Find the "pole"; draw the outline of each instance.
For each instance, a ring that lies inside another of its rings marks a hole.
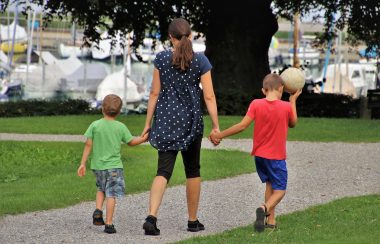
[[[335,54],[334,61],[334,69],[333,80],[332,91],[334,94],[335,90],[336,76],[338,65],[337,66],[338,61],[339,49],[338,51],[339,47],[339,38],[336,38],[335,42],[335,46],[337,50],[337,54]]]
[[[42,67],[42,88],[41,86],[42,94],[42,98],[45,99],[45,82],[46,78],[45,63],[42,56],[43,56],[42,51],[43,42],[42,41],[43,37],[42,32],[43,20],[43,16],[42,18],[43,13],[41,13],[40,16],[39,36],[39,46],[40,60]]]
[[[10,40],[11,42],[10,35],[10,30],[9,25],[10,27],[10,23],[9,19],[10,21],[9,9],[7,12],[7,35],[8,49],[10,46]]]
[[[300,66],[300,63],[298,55],[299,43],[299,12],[296,12],[294,16],[294,25],[293,42],[293,66],[297,68],[301,67]]]
[[[338,44],[339,42],[338,55],[339,72],[339,92],[342,93],[342,79],[341,62],[341,53],[342,37],[342,33],[343,32],[339,31],[339,39]],[[347,74],[348,76],[348,73]]]
[[[16,5],[14,16],[14,28],[13,32],[12,43],[11,52],[9,56],[9,67],[13,66],[12,65],[12,61],[14,53],[15,39],[16,34],[16,30],[18,19],[18,6],[19,2],[17,0]],[[8,32],[9,30],[9,25],[8,27]]]
[[[31,54],[33,42],[34,26],[36,13],[37,12],[33,11],[32,20],[31,26],[29,23],[30,17],[30,12],[28,12],[28,38],[27,55],[27,66],[26,79],[25,84],[29,83],[28,82],[29,72],[29,68],[31,60]]]
[[[24,85],[28,83],[29,73],[29,69],[30,61],[29,57],[30,44],[31,37],[30,34],[31,30],[30,29],[31,24],[30,23],[30,10],[29,8],[27,15],[27,40],[27,66],[25,83]]]
[[[73,32],[73,45],[75,49],[76,43],[76,25],[74,21],[72,26]]]
[[[127,37],[127,42],[125,46],[124,47],[123,57],[124,67],[124,91],[123,102],[125,105],[125,114],[129,113],[128,112],[127,105],[127,88],[129,67],[128,66],[128,58],[130,58],[130,42],[129,44],[130,39],[130,35],[128,32]]]
[[[328,43],[328,45],[326,53],[324,65],[323,72],[322,83],[321,90],[322,94],[324,90],[324,84],[326,77],[327,70],[330,58],[332,42],[332,39],[330,39]],[[335,15],[333,15],[333,18],[332,23],[330,27],[330,32],[332,32],[334,28]]]

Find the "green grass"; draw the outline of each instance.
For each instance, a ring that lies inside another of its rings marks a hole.
[[[190,239],[178,243],[205,243],[209,244],[216,243],[312,243],[379,243],[380,237],[380,195],[371,195],[367,196],[340,199],[327,204],[313,207],[304,210],[281,216],[277,220],[280,229],[274,231],[268,230],[261,234],[254,233],[252,225],[227,231],[220,234],[209,236]]]
[[[1,161],[0,168],[0,216],[31,211],[65,207],[83,201],[95,199],[96,190],[94,177],[88,165],[86,177],[81,178],[76,175],[77,168],[79,164],[84,143],[52,142],[16,142],[0,141],[0,148]],[[156,172],[157,162],[157,151],[149,146],[129,147],[125,145],[122,148],[122,159],[124,163],[126,190],[128,194],[149,190]],[[254,171],[254,164],[249,154],[235,151],[223,151],[203,150],[201,157],[201,172],[203,180],[213,180],[237,175]],[[181,184],[185,182],[182,158],[178,156],[170,186]]]
[[[300,118],[295,129],[289,129],[288,141],[316,141],[329,142],[333,141],[352,142],[380,142],[380,123],[376,120],[354,119],[338,119],[316,118]],[[101,117],[101,115],[81,115],[79,116],[61,116],[39,117],[5,118],[0,118],[0,132],[56,134],[83,134],[91,122]],[[138,135],[142,130],[145,120],[145,115],[122,115],[117,118],[126,124],[134,135]],[[240,121],[242,116],[219,116],[221,130]],[[252,138],[252,126],[243,132],[237,135],[232,136],[231,138]],[[205,115],[205,135],[207,135],[211,129],[211,125],[209,117]]]

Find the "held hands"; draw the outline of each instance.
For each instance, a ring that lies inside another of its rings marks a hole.
[[[210,134],[209,137],[209,139],[214,145],[215,146],[219,145],[222,139],[220,135],[220,133],[219,129],[213,129]]]
[[[79,177],[83,177],[86,173],[86,166],[82,164],[81,164],[78,169],[77,172],[77,173]]]
[[[289,102],[294,103],[295,103],[297,99],[302,92],[302,89],[297,90],[295,93],[294,93],[290,95],[289,100]]]
[[[141,136],[141,137],[145,143],[146,142],[147,142],[149,138],[149,131],[146,132],[146,133]]]
[[[147,143],[149,136],[149,135],[151,128],[149,127],[145,127],[142,133],[141,132],[141,137],[145,143],[146,141]]]

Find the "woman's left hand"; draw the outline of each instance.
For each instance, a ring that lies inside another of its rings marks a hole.
[[[150,126],[145,126],[141,134],[141,137],[145,137],[143,136],[150,132],[151,128]]]

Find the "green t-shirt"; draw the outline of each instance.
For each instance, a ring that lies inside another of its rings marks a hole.
[[[118,121],[114,120],[99,119],[91,123],[84,135],[88,138],[92,139],[93,143],[91,159],[91,169],[96,170],[102,170],[116,168],[123,168],[120,151],[121,149],[121,142],[128,143],[133,139],[133,137],[127,127],[122,123]]]

